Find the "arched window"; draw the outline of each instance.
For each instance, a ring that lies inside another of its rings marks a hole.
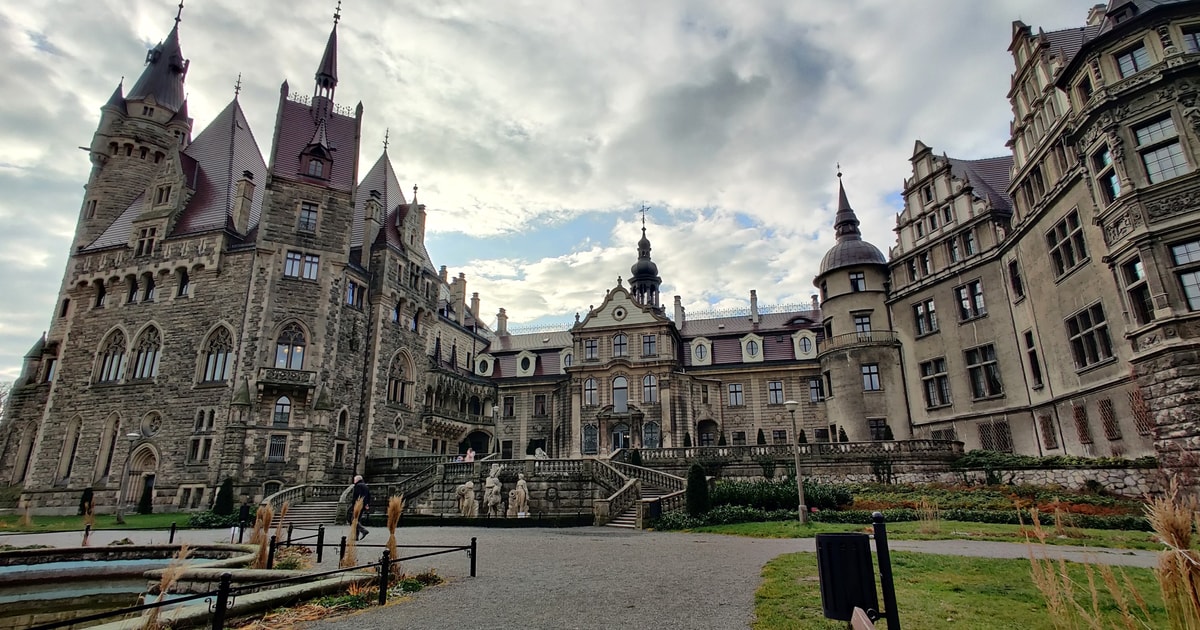
[[[233,341],[228,329],[221,327],[211,333],[205,345],[203,382],[220,382],[228,379],[232,357]]]
[[[400,356],[396,356],[392,361],[388,375],[387,402],[392,403],[404,404],[408,402],[408,383],[405,378],[406,371],[404,358]]]
[[[302,369],[306,343],[306,339],[303,331],[299,325],[293,322],[285,326],[278,335],[277,340],[275,367],[280,368],[297,370]]]
[[[99,383],[112,383],[117,382],[123,377],[124,358],[126,347],[125,337],[121,331],[117,330],[112,332],[102,347],[99,359],[99,371],[95,380]]]
[[[150,327],[140,336],[135,346],[135,355],[133,379],[149,379],[155,377],[157,373],[160,351],[161,341],[158,329],[154,327]]]
[[[95,284],[96,290],[96,295],[94,304],[94,308],[102,308],[105,306],[106,298],[106,288],[103,281],[98,280]]]
[[[397,323],[401,321],[402,309],[402,303],[399,301],[397,301],[392,311],[391,318],[391,322]]]
[[[100,482],[110,476],[117,442],[119,417],[115,412],[107,418],[100,437],[100,449],[96,458],[97,465],[94,475],[94,481]]]
[[[343,437],[347,435],[348,429],[348,412],[343,409],[339,415],[336,430],[336,434]]]
[[[72,471],[79,443],[80,435],[80,427],[81,419],[77,416],[70,421],[64,439],[60,456],[59,465],[57,473],[57,481],[64,481],[69,479]]]
[[[661,432],[660,425],[655,422],[649,422],[643,425],[642,447],[647,449],[660,448],[661,444]]]
[[[613,337],[613,357],[621,357],[628,356],[628,337],[623,332]]]
[[[645,403],[654,403],[658,402],[658,390],[656,377],[652,375],[646,375],[643,379],[642,383],[643,387],[642,400]]]
[[[582,446],[583,454],[588,455],[593,455],[598,453],[598,428],[594,425],[584,425],[582,432]]]
[[[584,383],[583,392],[584,398],[583,405],[588,406],[594,406],[598,404],[597,387],[596,381],[592,378],[587,378]]]
[[[272,423],[275,427],[285,427],[289,425],[292,405],[290,400],[287,396],[282,396],[275,401]]]
[[[573,363],[573,353],[568,353],[563,355],[563,360],[562,358],[564,368],[568,368],[572,367]]]
[[[131,276],[127,278],[127,303],[136,303],[139,293],[139,288],[137,278]]]
[[[617,376],[612,380],[613,400],[613,413],[628,413],[628,382],[626,378],[622,376]]]
[[[279,492],[282,490],[282,483],[277,481],[269,481],[263,484],[263,488],[264,496],[269,496]]]

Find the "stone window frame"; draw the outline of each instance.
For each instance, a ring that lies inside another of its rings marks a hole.
[[[628,336],[624,333],[618,333],[612,337],[612,357],[628,357]]]
[[[280,327],[278,332],[274,335],[275,341],[275,355],[273,363],[274,367],[280,369],[302,370],[306,359],[309,336],[308,332],[304,326],[296,320],[289,320]],[[294,358],[299,354],[299,359]]]
[[[728,406],[733,407],[737,407],[744,406],[744,388],[742,383],[731,383],[727,385],[728,402]]]
[[[1010,424],[1007,419],[994,419],[982,421],[977,425],[982,450],[1012,453],[1014,448]]]
[[[233,336],[228,326],[219,324],[206,335],[200,356],[201,360],[199,368],[199,383],[224,383],[229,379],[234,361],[234,349]]]
[[[811,403],[823,402],[825,398],[824,384],[822,379],[818,377],[808,378],[809,384],[809,397]]]
[[[657,346],[657,334],[641,334],[642,346],[642,357],[653,357],[658,355]]]
[[[175,501],[175,505],[181,510],[195,510],[204,507],[203,501],[207,488],[204,484],[182,484],[177,490]]]
[[[598,342],[598,338],[588,338],[584,340],[584,360],[599,360]]]
[[[1041,434],[1043,448],[1047,450],[1057,450],[1059,447],[1059,441],[1053,416],[1047,413],[1038,414],[1039,433]]]
[[[1078,439],[1081,444],[1089,445],[1094,443],[1090,422],[1089,414],[1085,405],[1078,405],[1072,404],[1072,416],[1075,426]]]
[[[768,396],[767,405],[781,405],[785,402],[784,389],[784,385],[782,380],[773,380],[768,382]]]
[[[1116,354],[1109,330],[1107,318],[1101,301],[1097,301],[1065,318],[1064,322],[1068,340],[1077,372],[1082,371],[1116,360]]]
[[[1038,351],[1032,330],[1032,328],[1023,332],[1023,339],[1025,348],[1026,357],[1029,363],[1031,384],[1031,388],[1035,390],[1041,390],[1044,386],[1044,380],[1043,373],[1038,355]]]
[[[1171,180],[1189,173],[1193,170],[1183,149],[1180,134],[1171,113],[1167,112],[1162,115],[1132,128],[1138,154],[1150,185],[1156,184]]]
[[[1145,326],[1154,320],[1154,307],[1145,266],[1139,252],[1117,265],[1120,281],[1123,287],[1128,314],[1135,326]]]
[[[148,381],[157,377],[159,365],[162,354],[162,340],[163,336],[160,329],[155,324],[147,324],[138,334],[132,348],[132,363],[128,377],[130,381]]]
[[[1168,245],[1171,254],[1173,266],[1172,271],[1175,275],[1183,297],[1189,311],[1200,311],[1200,238],[1194,237],[1190,240],[1179,241]]]
[[[303,259],[303,255],[300,251],[288,250],[285,255],[283,276],[289,278],[300,278]]]
[[[1054,270],[1056,282],[1090,261],[1090,256],[1083,230],[1083,226],[1077,207],[1071,209],[1045,233],[1047,249]]]
[[[268,436],[265,455],[265,461],[268,463],[281,463],[286,462],[287,458],[288,435],[273,433]]]
[[[1151,53],[1144,40],[1138,40],[1137,42],[1117,52],[1112,55],[1114,66],[1116,68],[1118,77],[1125,79],[1141,72],[1153,65],[1154,61],[1151,57]]]
[[[320,215],[320,204],[313,201],[303,200],[298,203],[297,212],[297,231],[302,233],[315,234],[318,228]]]
[[[598,393],[598,385],[596,379],[590,377],[585,379],[582,385],[582,390],[583,394],[582,403],[583,407],[591,407],[598,406],[599,402]]]
[[[624,374],[618,374],[613,376],[610,382],[612,395],[614,413],[628,413],[629,409],[629,380]],[[618,394],[623,391],[623,395]]]
[[[126,365],[127,338],[123,330],[119,328],[115,328],[106,334],[100,345],[97,354],[94,383],[99,384],[113,384],[120,383],[124,377]]]
[[[922,382],[922,388],[926,409],[935,409],[949,406],[953,404],[946,360],[944,356],[930,359],[919,364],[919,369]]]
[[[860,368],[863,384],[863,391],[868,392],[883,391],[880,367],[879,363],[868,363],[861,364]]]
[[[973,400],[977,401],[1000,397],[1004,396],[1004,388],[994,344],[988,343],[963,350]]]
[[[1116,171],[1111,148],[1107,143],[1103,143],[1098,149],[1091,153],[1090,160],[1101,202],[1100,207],[1106,207],[1116,201],[1122,194],[1120,179]]]
[[[642,382],[642,402],[648,404],[659,403],[659,398],[658,385],[657,378],[653,375],[648,374],[643,377]]]
[[[981,278],[975,278],[954,288],[955,299],[957,303],[958,317],[960,324],[987,316],[986,302]]]
[[[912,305],[912,310],[914,317],[914,324],[916,336],[921,337],[939,332],[935,300],[932,296],[922,301]]]

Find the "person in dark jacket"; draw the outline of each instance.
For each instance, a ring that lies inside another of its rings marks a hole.
[[[370,506],[371,500],[369,488],[361,475],[354,476],[354,485],[351,498],[350,509],[352,518],[354,507],[359,501],[362,500],[362,510],[360,514],[360,518],[357,523],[357,539],[361,540],[367,536],[369,532],[367,528],[363,526],[362,522],[370,510]]]

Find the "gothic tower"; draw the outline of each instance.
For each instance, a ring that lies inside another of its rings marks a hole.
[[[631,267],[630,286],[630,292],[637,303],[656,308],[661,308],[659,300],[659,290],[662,280],[658,273],[657,265],[650,258],[651,244],[646,235],[646,230],[643,216],[642,236],[638,243],[638,261]]]

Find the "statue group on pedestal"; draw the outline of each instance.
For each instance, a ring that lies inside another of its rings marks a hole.
[[[483,515],[489,517],[500,517],[505,516],[503,508],[503,488],[499,476],[501,469],[500,464],[493,464],[484,483],[483,504]],[[516,485],[509,493],[507,517],[526,518],[529,513],[529,493],[527,483],[523,473],[519,473]],[[455,495],[460,516],[472,518],[479,516],[479,508],[475,498],[474,482],[470,480],[456,487]]]

